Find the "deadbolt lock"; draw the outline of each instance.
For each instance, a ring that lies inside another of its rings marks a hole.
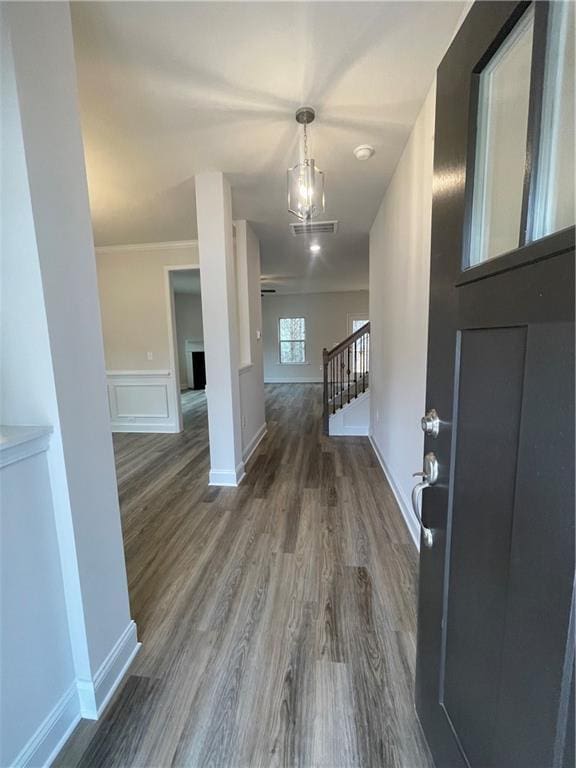
[[[424,433],[433,437],[438,437],[440,426],[440,419],[436,410],[432,407],[421,420],[421,427]]]

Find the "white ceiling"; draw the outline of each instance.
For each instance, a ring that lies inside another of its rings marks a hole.
[[[464,6],[461,2],[73,2],[73,19],[83,131],[96,245],[106,245],[195,239],[194,174],[213,169],[225,171],[233,188],[233,217],[251,220],[261,240],[262,270],[270,286],[286,291],[366,288],[368,279],[368,232],[388,182]],[[292,237],[287,224],[295,219],[287,213],[285,170],[298,160],[295,108],[303,104],[310,104],[318,111],[311,135],[312,154],[326,174],[326,219],[339,219],[338,235],[321,237],[322,254],[311,259],[305,239]],[[369,162],[358,162],[351,151],[361,143],[372,143],[377,153]]]

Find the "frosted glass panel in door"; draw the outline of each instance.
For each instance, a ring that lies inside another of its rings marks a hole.
[[[471,232],[468,266],[475,265],[518,247],[521,224],[522,203],[525,172],[533,28],[533,12],[531,8],[522,17],[480,75]]]

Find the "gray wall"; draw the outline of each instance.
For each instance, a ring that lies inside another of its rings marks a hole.
[[[262,301],[263,313],[264,367],[264,378],[266,382],[322,382],[322,351],[324,347],[331,348],[344,339],[351,332],[350,321],[352,317],[367,315],[369,302],[368,291],[348,292],[264,295]],[[278,321],[280,317],[304,317],[306,321],[306,363],[299,365],[279,364]]]
[[[421,469],[423,449],[423,435],[420,428],[420,420],[425,408],[430,255],[435,101],[435,87],[432,86],[381,205],[370,233],[371,397],[371,436],[412,534],[419,542],[419,535],[410,511],[410,495],[414,480],[412,473]]]

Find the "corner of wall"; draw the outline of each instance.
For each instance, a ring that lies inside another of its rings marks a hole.
[[[81,716],[87,719],[98,719],[118,687],[141,646],[137,639],[136,623],[132,619],[91,680],[78,679],[77,684]]]

